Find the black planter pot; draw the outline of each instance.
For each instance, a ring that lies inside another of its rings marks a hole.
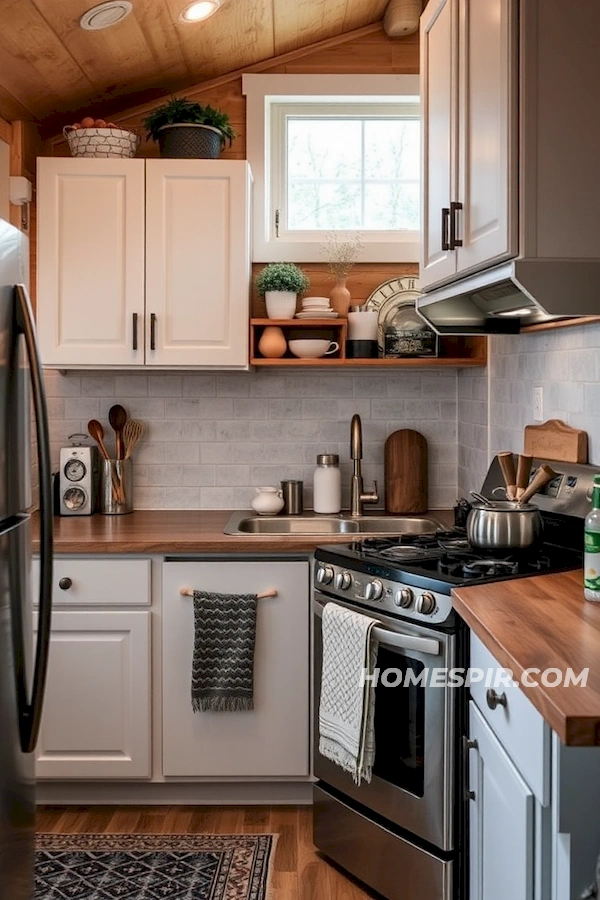
[[[221,150],[222,138],[221,132],[210,126],[186,123],[163,126],[159,131],[158,140],[161,158],[192,158],[217,159]]]

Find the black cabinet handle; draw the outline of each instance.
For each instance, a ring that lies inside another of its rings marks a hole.
[[[457,238],[458,225],[457,216],[459,211],[463,209],[462,203],[458,202],[451,202],[450,209],[450,249],[454,249],[463,245],[463,240]]]
[[[150,349],[155,351],[156,347],[156,326],[157,318],[155,314],[151,312],[150,335]]]
[[[134,312],[132,315],[133,325],[132,347],[133,351],[138,351],[138,314]]]
[[[502,706],[507,709],[507,698],[505,692],[497,693],[492,687],[486,691],[486,700],[488,707],[492,710],[496,709],[497,706]]]
[[[449,242],[449,232],[450,212],[450,208],[445,207],[441,209],[442,219],[441,242],[441,249],[446,251],[452,249],[452,248]]]
[[[68,577],[62,577],[59,581],[59,588],[62,590],[69,590],[72,585],[72,579]]]

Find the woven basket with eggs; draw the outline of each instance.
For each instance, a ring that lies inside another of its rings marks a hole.
[[[103,120],[96,120],[86,117],[79,123],[63,127],[63,133],[69,145],[71,155],[75,157],[100,158],[128,158],[134,156],[140,143],[140,136],[132,131],[119,128],[112,123],[107,123]]]

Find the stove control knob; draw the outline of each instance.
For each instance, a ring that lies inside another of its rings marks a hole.
[[[342,590],[347,590],[351,585],[352,581],[352,577],[348,571],[341,571],[336,574],[335,579],[335,585],[337,589]]]
[[[394,597],[394,603],[397,607],[406,608],[410,607],[412,605],[414,597],[413,591],[409,588],[403,588],[396,591]]]
[[[430,591],[425,591],[417,598],[415,606],[416,611],[424,615],[431,615],[434,611],[436,607],[436,603],[435,596]]]
[[[326,565],[320,565],[317,570],[316,575],[316,580],[318,584],[326,585],[332,582],[334,576],[333,567]]]
[[[376,601],[382,598],[383,592],[383,586],[382,582],[376,579],[366,585],[365,592],[365,599],[368,601]]]

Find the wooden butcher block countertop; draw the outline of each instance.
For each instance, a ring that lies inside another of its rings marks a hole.
[[[584,600],[582,569],[569,572],[517,579],[503,582],[455,589],[453,593],[454,608],[503,667],[510,669],[518,681],[527,668],[558,668],[562,672],[571,667],[577,676],[584,668],[590,668],[586,688],[578,685],[544,687],[535,673],[530,676],[540,684],[536,687],[521,686],[533,704],[565,744],[579,746],[600,746],[600,604]]]
[[[347,534],[335,535],[224,535],[223,530],[234,510],[139,510],[129,514],[118,516],[95,515],[89,516],[54,517],[54,551],[61,554],[127,553],[164,554],[217,552],[223,553],[300,552],[312,553],[318,545],[350,542],[355,536]],[[450,524],[452,511],[434,510],[431,515],[442,522]],[[34,540],[34,552],[39,549],[38,541]],[[37,520],[34,516],[34,535],[37,531]]]

